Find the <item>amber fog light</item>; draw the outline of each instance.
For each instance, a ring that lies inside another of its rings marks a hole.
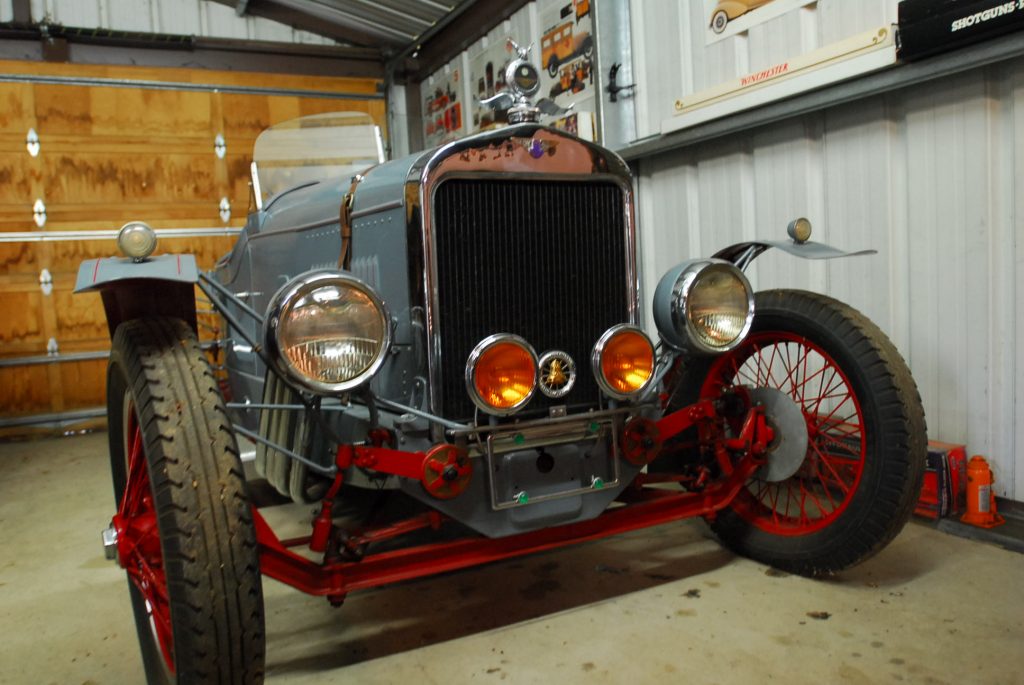
[[[526,405],[532,397],[537,387],[537,356],[532,347],[520,337],[509,334],[497,334],[484,339],[472,351],[467,362],[466,373],[467,389],[475,405],[485,412],[501,416],[512,414]]]
[[[654,362],[654,347],[647,335],[637,327],[623,324],[611,328],[603,334],[593,349],[591,363],[598,384],[606,394],[616,399],[627,399],[637,396],[645,390],[653,378]]]

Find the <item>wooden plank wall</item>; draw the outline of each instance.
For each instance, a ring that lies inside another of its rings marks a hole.
[[[225,195],[231,202],[230,226],[242,226],[249,206],[249,169],[253,141],[266,126],[304,115],[343,110],[368,112],[383,130],[386,110],[382,99],[354,100],[96,86],[0,83],[0,232],[115,229],[130,220],[144,220],[156,228],[223,227],[218,204]],[[99,294],[71,295],[80,261],[116,253],[112,239],[64,242],[0,243],[0,358],[46,354],[48,339],[56,339],[61,353],[110,349]],[[104,403],[105,360],[0,367],[0,417],[37,414],[100,406]],[[265,88],[374,94],[379,86],[376,80],[168,69],[0,62],[0,73],[219,84]],[[231,247],[233,237],[162,239],[157,252],[195,253],[202,268],[208,268]],[[33,205],[39,197],[48,209],[45,227],[39,230],[33,219]],[[29,128],[40,136],[41,153],[32,158],[25,145]],[[53,276],[53,293],[44,295],[39,281],[43,268]],[[215,155],[215,135],[223,134],[228,151],[222,160]]]

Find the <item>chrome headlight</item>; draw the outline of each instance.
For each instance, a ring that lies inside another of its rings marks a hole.
[[[686,262],[667,272],[658,284],[654,298],[654,313],[656,325],[662,338],[673,347],[707,354],[726,352],[736,347],[746,336],[753,321],[754,309],[754,293],[743,272],[729,261],[711,258]]]
[[[281,371],[297,383],[316,394],[333,394],[349,391],[369,381],[383,364],[391,341],[390,318],[383,302],[374,289],[358,278],[338,271],[316,271],[297,277],[281,288],[271,299],[265,321],[265,338],[268,352]]]

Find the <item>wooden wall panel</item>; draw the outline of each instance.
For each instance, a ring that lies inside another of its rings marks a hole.
[[[112,230],[131,220],[144,220],[157,228],[224,227],[219,212],[220,199],[227,196],[231,204],[230,226],[242,226],[249,207],[249,169],[255,137],[268,126],[306,114],[344,110],[368,112],[383,129],[386,111],[382,100],[347,100],[217,92],[45,84],[0,83],[0,232]],[[115,254],[115,241],[106,238],[59,242],[0,243],[0,358],[45,354],[48,340],[56,339],[61,353],[106,350],[110,345],[99,294],[72,295],[74,280],[81,261]],[[103,402],[106,360],[0,368],[0,417],[100,406]],[[0,73],[31,74],[232,85],[282,89],[375,94],[380,84],[375,80],[129,67],[49,64],[0,61]],[[193,253],[202,269],[209,269],[235,242],[227,236],[161,239],[157,253]],[[219,336],[219,318],[201,314],[201,337],[211,339]],[[34,224],[32,208],[37,197],[45,201],[47,218],[42,230]],[[37,131],[42,149],[37,157],[29,156],[25,143],[29,127]],[[38,281],[43,268],[53,277],[52,293],[44,296]],[[222,160],[213,153],[216,135],[224,135],[228,152]]]
[[[62,363],[57,366],[60,372],[63,397],[64,410],[71,410],[102,406],[105,404],[105,389],[107,360],[101,359],[84,361]]]
[[[51,393],[47,367],[42,365],[13,367],[0,367],[0,386],[3,390],[0,394],[0,415],[9,416],[38,414],[52,411]]]

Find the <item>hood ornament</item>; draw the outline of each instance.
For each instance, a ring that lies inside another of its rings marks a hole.
[[[541,114],[550,115],[562,115],[568,113],[573,107],[563,108],[550,99],[544,97],[535,103],[530,99],[540,91],[540,73],[536,66],[529,60],[530,45],[525,48],[508,38],[508,44],[518,55],[506,66],[504,76],[509,89],[479,102],[497,111],[508,110],[508,123],[513,124],[538,122]]]

